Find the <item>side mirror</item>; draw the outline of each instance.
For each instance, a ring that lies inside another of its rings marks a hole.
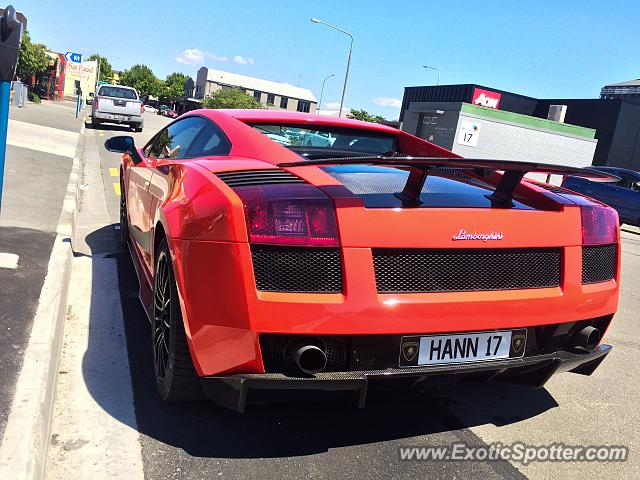
[[[129,136],[115,136],[111,137],[105,141],[105,147],[108,151],[122,153],[130,153],[130,154],[135,152],[135,146],[133,137]]]

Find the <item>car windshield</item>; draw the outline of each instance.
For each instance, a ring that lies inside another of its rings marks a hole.
[[[103,96],[121,98],[126,99],[137,100],[137,96],[135,90],[121,87],[104,86],[100,88],[98,95]]]
[[[316,126],[312,127],[286,124],[271,124],[251,124],[252,127],[274,140],[296,151],[304,151],[308,149],[322,149],[327,151],[369,153],[381,155],[396,151],[396,137],[391,134],[372,132],[361,129],[348,129],[330,126]]]

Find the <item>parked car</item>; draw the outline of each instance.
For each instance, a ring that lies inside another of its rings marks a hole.
[[[92,105],[94,100],[94,93],[92,92],[91,91],[86,99],[86,104],[88,105]]]
[[[92,126],[95,127],[103,123],[127,124],[137,132],[142,132],[144,121],[143,116],[144,108],[143,104],[140,100],[137,92],[134,88],[120,85],[100,85],[98,92],[94,97],[92,108]]]
[[[155,106],[149,104],[145,104],[144,106],[144,110],[147,112],[152,113],[157,113],[158,109],[154,107]]]
[[[104,146],[121,154],[120,240],[133,257],[139,281],[139,297],[152,325],[149,338],[153,366],[152,381],[164,402],[198,399],[201,392],[225,407],[243,411],[247,402],[259,402],[277,392],[292,390],[350,392],[361,407],[375,384],[395,387],[429,383],[434,378],[500,380],[541,386],[557,371],[590,375],[613,348],[600,340],[617,310],[620,284],[620,239],[616,210],[562,189],[544,189],[522,179],[527,172],[573,175],[604,181],[616,179],[596,170],[514,161],[463,159],[434,144],[387,126],[339,118],[268,110],[204,110],[188,112],[157,133],[145,146],[137,146],[131,136],[111,137]],[[335,139],[326,146],[284,145],[271,135],[312,128]]]
[[[178,116],[177,112],[169,107],[165,105],[161,105],[157,113],[160,115],[165,116],[171,118],[177,118]]]
[[[614,183],[602,183],[585,181],[584,179],[575,177],[565,177],[562,183],[562,187],[596,199],[614,208],[618,213],[620,222],[640,227],[640,172],[622,168],[594,166],[594,169],[617,176],[621,179]]]
[[[177,112],[174,110],[169,108],[169,109],[164,110],[163,115],[170,118],[176,118],[179,116]]]

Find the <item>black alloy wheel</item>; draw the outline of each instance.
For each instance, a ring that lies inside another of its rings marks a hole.
[[[153,287],[153,314],[151,338],[155,380],[156,388],[162,400],[169,402],[183,402],[195,400],[200,396],[200,382],[194,368],[187,342],[167,241],[161,240],[156,257]]]

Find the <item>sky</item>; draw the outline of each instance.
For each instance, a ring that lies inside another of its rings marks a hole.
[[[341,1],[249,0],[170,1],[92,0],[13,0],[13,5],[27,17],[31,39],[59,52],[98,53],[107,57],[117,71],[138,63],[147,64],[160,79],[177,70],[193,77],[199,67],[204,66],[308,88],[319,98],[323,79],[334,73],[325,86],[322,108],[337,109],[343,86],[350,37],[325,26],[309,22],[312,16],[350,32],[354,37],[353,53],[345,103],[348,108],[361,109],[396,120],[405,86],[436,84],[437,72],[422,68],[425,64],[440,69],[440,84],[474,83],[535,97],[548,98],[597,98],[602,85],[640,78],[640,1],[539,0],[531,2],[517,1],[345,0]]]

